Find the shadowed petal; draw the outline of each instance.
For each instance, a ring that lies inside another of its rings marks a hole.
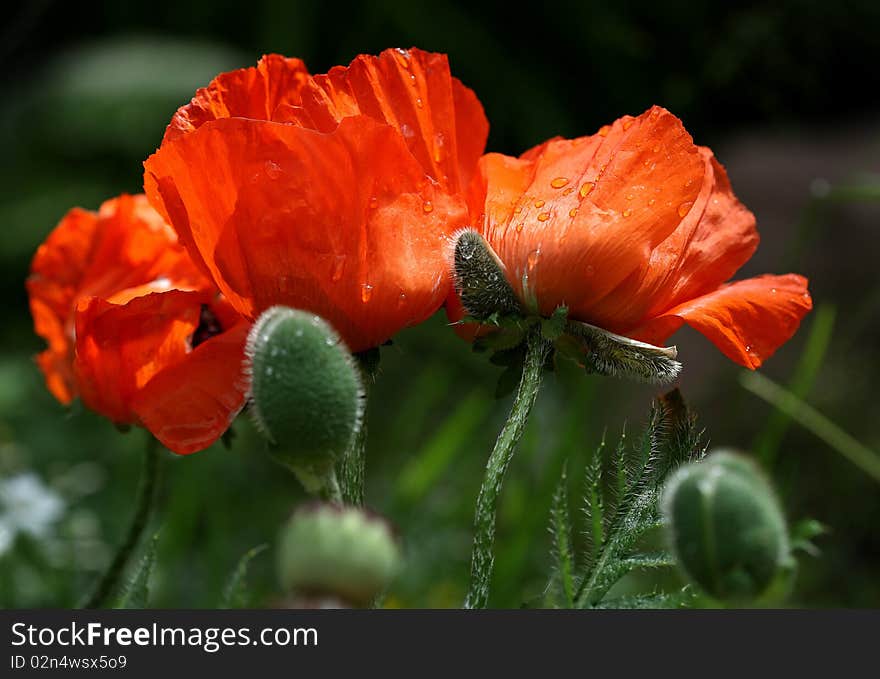
[[[707,337],[729,358],[739,364],[755,370],[795,333],[802,319],[812,307],[806,279],[800,275],[789,274],[779,276],[767,275],[740,281],[723,286],[712,292],[680,304],[627,334],[632,337],[654,344],[662,343],[679,328],[686,323]]]

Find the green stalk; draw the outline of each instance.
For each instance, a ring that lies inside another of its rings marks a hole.
[[[344,454],[339,464],[339,480],[342,501],[346,504],[360,506],[364,505],[367,427],[367,410],[370,385],[373,378],[371,370],[365,360],[358,355],[354,355],[357,367],[358,366],[363,387],[363,414],[359,429],[355,434],[351,444]]]
[[[474,525],[475,531],[471,565],[471,579],[464,606],[470,609],[486,607],[494,564],[493,546],[494,542],[498,501],[505,473],[514,453],[536,398],[541,383],[544,364],[551,345],[541,335],[539,328],[533,328],[528,337],[522,376],[507,420],[498,437],[489,458],[484,479],[477,500]]]
[[[124,540],[117,550],[111,563],[100,579],[91,595],[81,607],[88,609],[103,608],[117,587],[125,568],[134,552],[148,522],[152,507],[158,474],[158,441],[149,433],[144,454],[144,461],[136,508]]]

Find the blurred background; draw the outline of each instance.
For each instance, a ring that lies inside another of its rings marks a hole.
[[[142,461],[143,431],[120,434],[108,421],[76,408],[67,413],[46,391],[32,357],[43,345],[33,333],[23,284],[36,247],[72,205],[95,209],[107,196],[141,190],[142,160],[154,150],[173,111],[220,71],[251,65],[266,51],[302,57],[314,73],[394,45],[448,52],[454,73],[478,93],[492,125],[488,149],[516,154],[553,135],[582,136],[619,117],[660,103],[681,117],[699,144],[710,145],[727,168],[738,197],[756,213],[763,245],[738,276],[795,271],[808,275],[816,308],[796,336],[762,370],[854,438],[827,443],[743,386],[743,373],[697,333],[684,329],[675,338],[686,366],[679,385],[714,445],[753,451],[773,477],[790,519],[813,518],[828,526],[819,557],[804,559],[789,604],[807,607],[880,607],[880,480],[870,460],[880,452],[880,357],[880,95],[875,72],[880,59],[880,4],[872,1],[740,3],[678,2],[537,3],[527,12],[510,10],[509,3],[382,1],[349,6],[289,0],[153,0],[148,3],[32,1],[4,13],[0,45],[0,288],[4,300],[0,320],[0,607],[75,606],[112,554],[129,520]],[[485,462],[510,401],[493,397],[499,370],[456,338],[441,314],[385,347],[369,413],[367,503],[398,525],[408,562],[385,602],[390,606],[459,606],[467,583],[473,509]],[[159,533],[151,605],[167,607],[218,606],[223,583],[244,551],[261,544],[273,545],[279,525],[302,496],[296,481],[269,461],[247,418],[239,418],[231,450],[221,445],[187,458],[163,456],[159,509],[150,530]],[[636,433],[644,421],[656,389],[582,374],[569,365],[548,379],[506,482],[499,522],[493,606],[515,607],[539,599],[550,571],[548,521],[551,494],[566,459],[575,497],[582,470],[606,429],[613,442],[624,427]],[[252,605],[270,605],[278,596],[271,548],[255,558],[248,575]],[[854,465],[852,445],[873,457]]]

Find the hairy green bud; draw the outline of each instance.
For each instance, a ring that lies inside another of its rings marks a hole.
[[[742,455],[726,451],[717,451],[701,461],[683,466],[671,477],[664,490],[661,502],[669,543],[679,565],[688,577],[710,595],[720,600],[741,603],[757,600],[791,565],[790,547],[785,518],[770,483],[751,460]]]
[[[346,346],[329,324],[320,317],[303,311],[277,306],[266,310],[253,326],[246,345],[247,363],[250,375],[251,412],[258,427],[273,445],[273,455],[281,462],[293,468],[308,487],[306,475],[320,476],[332,467],[348,447],[361,424],[363,405],[363,389],[357,368]]]
[[[278,552],[278,567],[280,580],[285,590],[298,596],[324,600],[337,598],[352,606],[368,606],[376,596],[386,589],[398,570],[401,558],[400,548],[391,528],[383,518],[356,507],[314,503],[298,509],[285,525],[280,534]]]
[[[521,314],[521,306],[505,275],[505,268],[490,246],[479,233],[472,229],[465,229],[458,234],[454,244],[453,259],[454,284],[466,313],[477,319],[484,320],[493,315]]]

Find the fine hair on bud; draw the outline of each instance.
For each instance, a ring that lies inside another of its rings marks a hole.
[[[401,550],[393,529],[383,517],[358,507],[321,503],[310,503],[297,509],[280,531],[278,550],[278,573],[283,588],[298,600],[335,600],[348,607],[366,607],[386,589],[398,571],[401,559]]]
[[[252,327],[246,345],[246,369],[250,382],[250,411],[257,426],[273,445],[273,456],[293,468],[330,468],[349,446],[361,425],[364,397],[359,371],[347,347],[332,327],[321,317],[305,311],[276,306],[265,311]]]
[[[756,601],[780,579],[791,572],[792,560],[786,521],[771,484],[753,461],[741,454],[720,449],[700,461],[683,466],[670,478],[662,494],[661,505],[668,542],[678,564],[688,578],[715,599],[741,605]]]
[[[505,275],[504,266],[491,247],[478,232],[472,229],[463,229],[454,235],[454,244],[452,250],[452,259],[455,288],[467,313],[476,319],[486,319],[495,314],[501,316],[521,313],[521,306]]]

